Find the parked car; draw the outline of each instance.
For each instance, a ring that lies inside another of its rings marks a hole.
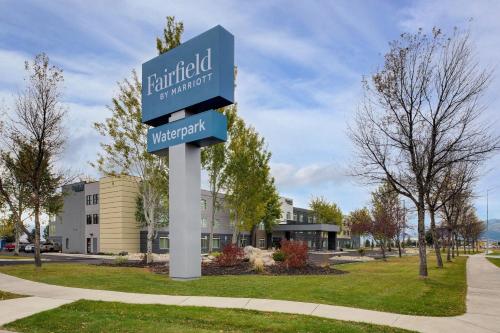
[[[50,242],[44,242],[40,247],[40,251],[43,252],[56,252],[60,251],[60,247],[59,244],[55,243],[48,241]]]
[[[21,242],[23,243],[19,243],[19,251],[25,251],[25,247],[30,243]]]
[[[34,252],[34,244],[30,243],[31,244],[27,244],[24,249],[24,252],[28,253],[30,252]]]
[[[11,252],[15,250],[15,243],[10,243],[5,246],[5,250]],[[19,243],[19,251],[25,251],[25,248],[28,243]]]

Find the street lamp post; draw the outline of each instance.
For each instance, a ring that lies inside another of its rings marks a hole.
[[[486,254],[489,254],[489,237],[488,233],[489,227],[489,191],[492,189],[487,189],[486,193],[487,195],[487,218],[486,225]]]
[[[489,254],[489,238],[488,234],[489,228],[489,191],[490,191],[499,187],[500,187],[500,185],[497,185],[486,190],[487,205],[487,209],[486,216],[487,214],[486,225],[486,254]]]

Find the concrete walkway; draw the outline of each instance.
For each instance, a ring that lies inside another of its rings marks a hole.
[[[398,327],[423,332],[438,332],[442,333],[451,332],[475,333],[500,332],[500,269],[487,261],[483,255],[475,255],[468,258],[467,269],[468,292],[467,297],[467,313],[461,316],[453,317],[430,317],[405,315],[338,306],[299,302],[262,299],[194,296],[175,296],[129,293],[66,287],[44,284],[21,279],[0,273],[0,290],[34,297],[4,301],[0,302],[0,325],[40,311],[47,310],[79,299],[121,302],[139,304],[159,304],[189,306],[204,306],[222,308],[232,308],[311,315],[326,318],[370,323]]]

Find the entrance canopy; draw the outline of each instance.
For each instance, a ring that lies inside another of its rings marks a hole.
[[[314,224],[310,223],[312,224],[280,224],[276,225],[273,227],[273,231],[277,232],[282,231],[286,232],[287,231],[316,231],[335,232],[339,232],[340,230],[339,226],[332,224]]]

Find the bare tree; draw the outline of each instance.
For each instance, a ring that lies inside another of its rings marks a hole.
[[[473,206],[469,205],[462,215],[459,226],[459,231],[462,236],[463,240],[464,253],[466,252],[468,246],[469,253],[475,251],[478,243],[479,238],[486,229],[484,222],[480,220],[477,216],[476,211]]]
[[[357,148],[358,164],[354,173],[371,182],[380,182],[388,180],[395,191],[411,200],[416,207],[419,254],[420,259],[419,274],[423,277],[428,276],[425,240],[425,214],[427,199],[439,175],[452,164],[462,162],[481,162],[498,147],[498,138],[492,137],[486,127],[478,121],[483,108],[479,103],[480,98],[487,87],[491,74],[481,69],[473,57],[468,35],[457,31],[450,37],[445,36],[436,28],[430,36],[419,32],[415,34],[403,34],[400,39],[391,43],[389,52],[385,56],[384,67],[373,76],[370,82],[364,81],[365,98],[350,130],[350,135]],[[431,230],[435,230],[435,225],[431,220]]]
[[[439,190],[433,194],[440,203],[435,205],[435,208],[440,209],[444,228],[445,226],[447,239],[446,241],[447,247],[447,261],[450,262],[455,256],[455,250],[458,221],[465,207],[466,208],[471,197],[472,187],[476,179],[476,165],[473,163],[457,163],[449,169],[439,183]]]
[[[405,206],[406,205],[401,206],[401,201],[399,200],[399,196],[397,196],[397,202],[394,202],[395,218],[395,241],[398,248],[398,253],[399,257],[402,257],[402,246],[404,246],[404,240],[407,228],[408,228],[407,223],[407,217],[408,211]]]
[[[433,239],[433,243],[438,267],[443,268],[443,263],[441,255],[441,245],[436,228],[436,214],[448,201],[453,200],[467,190],[471,189],[477,177],[477,167],[478,163],[475,161],[459,161],[461,162],[450,163],[447,168],[440,171],[436,176],[434,181],[431,185],[430,189],[426,196],[426,200],[431,223],[431,232]],[[453,224],[449,224],[446,229],[449,243]]]
[[[40,216],[42,212],[55,209],[60,206],[60,197],[57,192],[63,178],[62,173],[57,173],[54,168],[55,159],[62,151],[65,140],[63,134],[62,122],[65,112],[60,102],[61,98],[61,87],[63,80],[62,70],[50,64],[48,56],[42,53],[36,56],[32,62],[26,62],[25,66],[28,76],[26,80],[26,89],[17,97],[15,109],[15,118],[12,123],[9,136],[12,147],[11,151],[16,152],[17,158],[21,160],[22,169],[20,173],[29,188],[31,195],[29,204],[32,208],[35,225],[35,265],[41,268],[40,245]]]

